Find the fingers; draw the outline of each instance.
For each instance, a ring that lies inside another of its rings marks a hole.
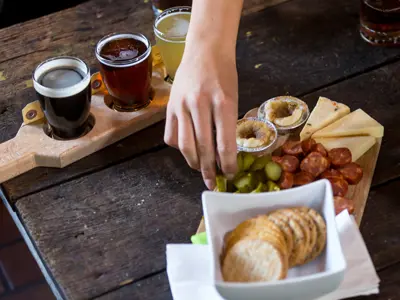
[[[178,148],[178,121],[176,116],[172,110],[172,109],[168,107],[166,116],[166,120],[164,136],[164,142],[168,145],[175,148]]]
[[[197,152],[195,139],[193,125],[189,112],[183,107],[178,114],[178,143],[179,149],[185,158],[187,162],[190,167],[196,170],[200,170],[200,166]]]
[[[217,150],[220,161],[221,168],[226,177],[230,179],[233,178],[237,171],[237,156],[236,133],[236,124],[238,116],[237,109],[237,101],[221,99],[216,99],[213,112],[214,119],[217,135],[216,133]]]
[[[212,126],[213,122],[212,117],[211,103],[205,99],[192,99],[189,105],[191,105],[190,109],[194,126],[197,150],[201,170],[204,181],[209,190],[213,190],[215,187],[215,179],[216,175],[215,164],[215,154],[212,130]],[[198,101],[203,100],[205,101]]]

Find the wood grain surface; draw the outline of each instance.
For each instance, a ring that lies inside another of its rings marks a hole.
[[[240,83],[239,90],[239,111],[241,115],[271,97],[284,94],[303,95],[335,82],[340,81],[400,57],[400,50],[371,47],[361,40],[358,33],[358,2],[342,0],[338,1],[295,0],[253,13],[242,18],[240,27],[237,54]],[[118,2],[114,0],[106,4],[101,1],[89,2],[72,10],[63,11],[46,21],[26,23],[23,28],[29,34],[43,35],[51,29],[57,33],[58,40],[46,44],[50,49],[6,61],[0,64],[0,70],[18,69],[16,73],[7,80],[0,82],[0,88],[11,90],[11,85],[15,85],[13,98],[6,98],[0,95],[0,112],[4,111],[0,119],[0,141],[13,136],[18,128],[19,111],[24,101],[35,100],[32,88],[21,90],[19,84],[24,82],[21,78],[27,79],[34,65],[49,55],[53,49],[72,43],[74,48],[65,48],[66,54],[78,55],[89,62],[91,66],[96,67],[93,55],[93,46],[88,45],[109,30],[117,28],[135,28],[148,34],[152,34],[149,28],[153,16],[145,4],[130,4],[134,8],[126,7],[128,2]],[[155,147],[163,147],[163,124],[159,124],[154,127],[122,141],[62,170],[38,168],[3,185],[13,201],[24,195],[30,194],[65,181],[105,168],[111,164],[126,160]],[[377,95],[368,95],[372,101],[365,101],[366,108],[370,110]],[[93,19],[92,29],[80,32],[76,28],[84,28]],[[63,24],[74,15],[75,25]],[[380,77],[376,77],[376,84],[386,88]],[[378,75],[388,79],[389,74],[384,75],[385,69]],[[317,99],[315,95],[307,99],[311,103]],[[16,68],[16,64],[24,65],[23,70]],[[120,8],[117,13],[114,7],[117,2]],[[64,34],[57,32],[62,25]],[[143,141],[138,144],[136,135]],[[6,57],[12,55],[10,51],[6,52]],[[96,16],[103,14],[99,21]],[[357,101],[364,101],[359,96]],[[110,15],[108,20],[104,15]]]
[[[189,169],[186,162],[176,149],[167,148],[69,182],[27,197],[17,202],[16,206],[23,220],[52,274],[63,289],[65,294],[72,299],[88,299],[114,288],[126,280],[140,278],[165,267],[165,244],[171,242],[190,242],[190,237],[195,230],[201,214],[201,193],[204,189],[204,184],[199,174]]]

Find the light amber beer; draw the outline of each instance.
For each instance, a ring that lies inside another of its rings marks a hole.
[[[175,7],[164,11],[155,21],[154,29],[157,43],[170,81],[173,81],[177,70],[180,64],[185,48],[185,43],[190,21],[191,11],[191,7]]]

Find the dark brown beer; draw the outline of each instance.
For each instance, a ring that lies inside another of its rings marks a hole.
[[[106,37],[99,41],[96,51],[96,55],[100,63],[102,77],[105,84],[110,95],[113,96],[114,108],[120,111],[133,111],[144,107],[148,105],[150,101],[151,78],[152,68],[150,56],[151,49],[149,41],[142,34],[117,34]]]
[[[165,10],[172,7],[181,6],[191,6],[192,4],[192,0],[152,0],[153,6],[157,9],[161,11]]]
[[[362,37],[371,44],[386,45],[392,45],[396,46],[400,45],[400,0],[361,0],[361,9],[360,13],[361,25],[360,32]]]
[[[65,139],[77,138],[83,134],[87,128],[90,109],[91,97],[90,70],[84,62],[74,57],[58,57],[46,61],[40,64],[34,72],[33,77],[34,87],[43,111],[52,130],[52,134],[58,138]]]

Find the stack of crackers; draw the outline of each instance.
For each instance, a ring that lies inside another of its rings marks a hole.
[[[239,224],[236,228],[225,235],[224,248],[221,255],[222,274],[225,281],[232,282],[254,282],[280,280],[286,278],[289,268],[303,265],[317,258],[325,248],[327,233],[325,220],[316,210],[306,207],[294,207],[275,210],[265,215],[258,215]]]

